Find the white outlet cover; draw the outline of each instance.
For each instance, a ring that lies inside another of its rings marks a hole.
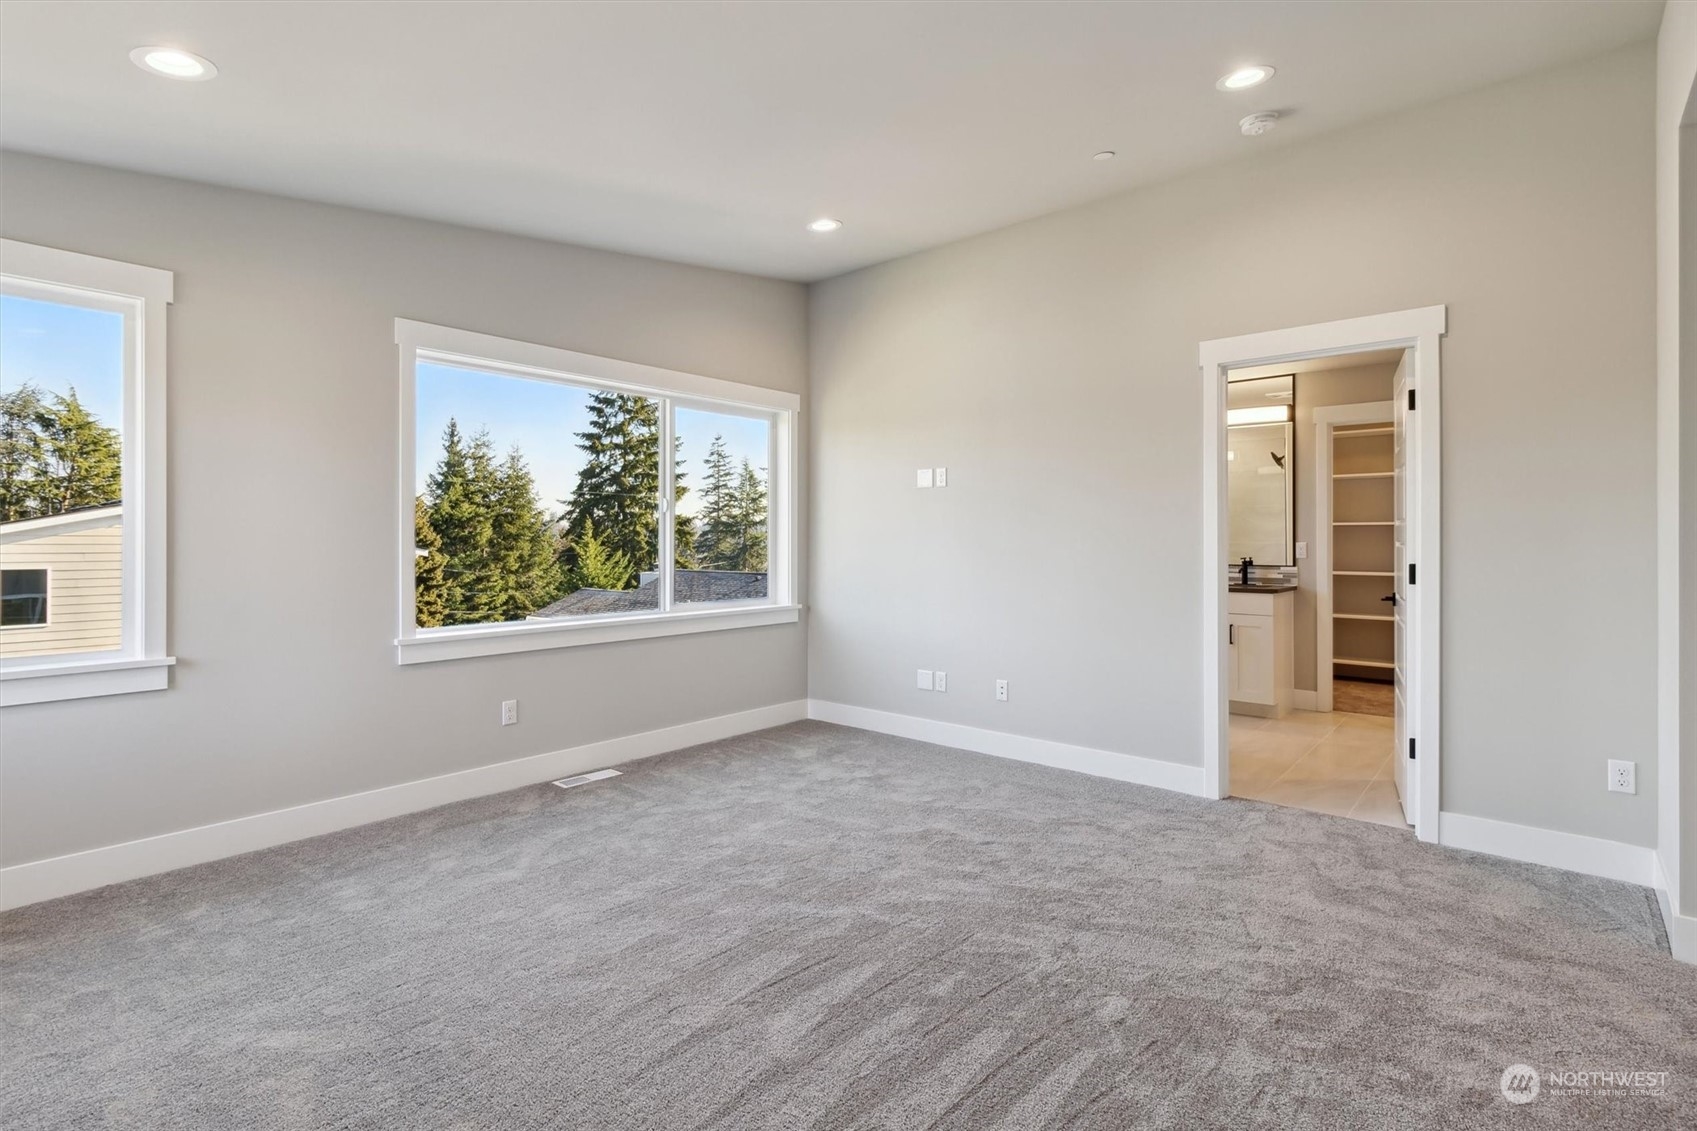
[[[1610,791],[1636,794],[1635,777],[1635,763],[1628,761],[1610,759],[1608,763],[1608,787]]]
[[[917,674],[916,685],[918,689],[927,690],[932,690],[933,684],[933,671],[925,669],[918,669]]]
[[[931,488],[933,485],[933,470],[930,468],[923,468],[917,470],[916,477],[916,487],[923,489]]]
[[[933,677],[933,690],[940,692],[946,692],[947,688],[947,676],[945,671],[935,671]]]
[[[1295,557],[1299,560],[1308,558],[1308,543],[1304,541],[1299,541],[1295,543]]]
[[[1004,702],[1008,700],[1008,681],[1004,679],[998,679],[995,683],[995,694],[996,700]]]
[[[943,488],[947,486],[947,467],[939,467],[934,470],[934,486],[938,488]]]

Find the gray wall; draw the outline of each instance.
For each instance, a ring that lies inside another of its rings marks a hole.
[[[5,709],[0,767],[0,863],[14,864],[798,698],[805,694],[805,630],[800,624],[398,668],[394,662],[398,380],[392,323],[396,315],[796,392],[806,384],[806,292],[799,285],[24,156],[7,154],[0,166],[6,237],[174,270],[177,300],[170,313],[170,646],[180,661],[168,692]],[[499,702],[521,699],[521,724],[498,728]]]
[[[813,289],[811,693],[820,698],[1192,764],[1200,763],[1200,403],[1196,344],[1206,339],[1445,302],[1451,315],[1444,350],[1444,809],[1648,845],[1656,832],[1652,49],[1642,45],[848,275]],[[1605,792],[1606,758],[1638,761],[1638,795]],[[948,694],[915,691],[915,667],[949,670]],[[915,491],[914,467],[948,465],[948,489]],[[993,702],[994,678],[1011,680],[1010,702]]]

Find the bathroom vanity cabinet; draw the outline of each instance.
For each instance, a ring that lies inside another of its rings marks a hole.
[[[1281,718],[1290,712],[1294,697],[1294,584],[1284,589],[1260,585],[1232,587],[1228,595],[1228,676],[1231,713]]]

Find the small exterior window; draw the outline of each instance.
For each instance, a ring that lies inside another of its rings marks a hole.
[[[404,663],[796,621],[793,594],[793,442],[797,395],[398,319],[404,413],[400,545],[402,621],[397,644]]]
[[[48,596],[49,590],[48,569],[2,569],[0,573],[0,627],[40,627],[48,624]]]
[[[172,663],[165,642],[165,360],[166,310],[174,286],[170,272],[12,241],[0,241],[0,579],[0,706],[163,689]]]

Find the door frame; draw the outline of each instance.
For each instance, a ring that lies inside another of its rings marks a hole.
[[[1332,680],[1329,676],[1334,650],[1332,553],[1333,543],[1333,455],[1332,438],[1337,426],[1388,423],[1394,425],[1395,400],[1325,406],[1314,409],[1312,415],[1314,427],[1315,521],[1313,540],[1315,551],[1311,556],[1315,571],[1316,641],[1316,701],[1319,712],[1330,712],[1333,708]]]
[[[1416,837],[1436,843],[1439,823],[1441,632],[1440,340],[1447,331],[1447,307],[1438,305],[1200,342],[1199,354],[1203,393],[1200,424],[1203,444],[1202,631],[1201,699],[1203,795],[1219,799],[1229,795],[1230,765],[1226,662],[1228,509],[1226,496],[1225,389],[1229,369],[1394,348],[1411,349],[1417,410],[1408,417],[1407,460],[1412,466],[1409,560],[1417,568],[1418,604],[1407,643],[1412,691],[1408,727],[1418,755],[1414,764]]]

